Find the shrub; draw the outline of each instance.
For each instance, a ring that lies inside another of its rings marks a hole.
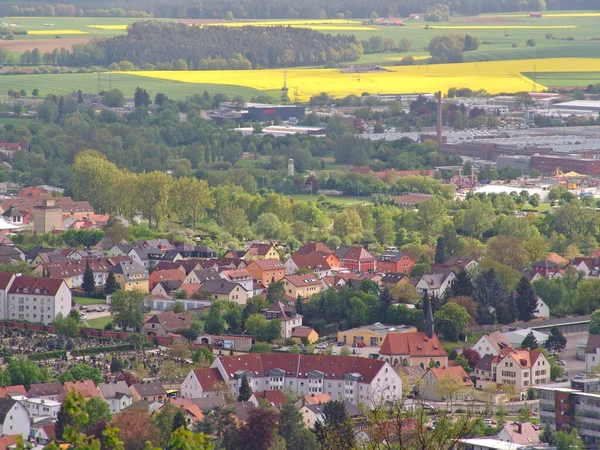
[[[517,43],[513,43],[512,46],[513,48],[517,48],[518,46],[518,44]]]
[[[528,41],[527,39],[526,45],[530,47],[535,47],[537,44],[535,39],[529,39]]]
[[[65,358],[66,360],[67,354],[66,350],[58,350],[56,351],[55,351],[40,353],[29,354],[29,359],[33,361],[47,360],[52,359]]]

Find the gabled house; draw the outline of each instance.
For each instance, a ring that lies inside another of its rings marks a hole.
[[[142,383],[138,383],[134,384],[130,387],[133,397],[133,403],[137,402],[141,400],[152,402],[163,402],[167,399],[167,394],[165,389],[161,383],[154,381],[156,382]]]
[[[185,329],[189,329],[193,321],[191,316],[188,312],[176,313],[172,311],[166,311],[154,315],[147,319],[142,326],[142,332],[148,335],[161,337]]]
[[[426,332],[408,332],[406,333],[387,333],[379,352],[380,358],[394,366],[401,365],[413,366],[418,365],[424,368],[429,366],[430,360],[434,361],[438,367],[446,367],[448,364],[448,356],[435,333],[430,338]]]
[[[469,376],[465,371],[461,365],[442,368],[430,368],[425,374],[422,379],[422,386],[419,391],[421,397],[428,400],[439,401],[450,400],[454,401],[459,400],[463,400],[470,395],[473,387],[473,383]],[[447,379],[456,380],[458,386],[462,388],[453,393],[453,399],[446,399],[443,387]]]
[[[244,255],[243,259],[247,261],[251,261],[273,259],[279,259],[280,258],[279,254],[273,244],[269,243],[252,243],[249,248]]]
[[[327,245],[321,242],[308,242],[301,246],[297,251],[293,253],[294,256],[299,255],[305,255],[315,253],[320,253],[329,254],[334,252],[331,249],[327,247]]]
[[[302,326],[302,322],[303,316],[299,315],[294,307],[287,306],[280,302],[275,302],[267,309],[262,312],[266,316],[267,320],[277,319],[281,320],[281,335],[283,339],[291,338],[294,328]]]
[[[103,398],[108,404],[112,415],[118,413],[132,404],[133,400],[133,396],[129,387],[125,381],[116,381],[109,383],[101,383],[97,386]]]
[[[212,280],[219,280],[223,278],[216,269],[212,268],[206,269],[201,268],[197,268],[188,273],[183,282],[186,283],[201,284],[207,281]]]
[[[541,443],[540,438],[540,428],[529,422],[514,422],[509,424],[505,424],[499,432],[497,436],[498,440],[512,444],[516,446],[528,446]]]
[[[252,394],[248,401],[253,403],[256,407],[260,407],[262,404],[279,409],[288,403],[283,391],[279,390],[262,390],[264,391],[254,392]]]
[[[210,300],[224,300],[234,302],[240,305],[247,305],[248,293],[245,288],[238,284],[221,278],[218,280],[210,280],[206,281],[200,285],[199,291],[205,294]]]
[[[443,295],[450,284],[456,277],[453,270],[444,268],[436,269],[420,277],[415,286],[417,292],[424,295],[426,292],[431,296],[435,295],[435,296],[439,297]]]
[[[340,259],[340,266],[351,270],[360,272],[375,271],[377,266],[376,265],[377,261],[374,255],[362,247],[349,247],[343,246],[336,250],[335,255]]]
[[[538,296],[536,297],[537,301],[537,307],[534,313],[534,317],[542,319],[546,319],[550,318],[550,309],[546,303],[541,299],[542,298]]]
[[[318,341],[319,337],[318,333],[312,328],[305,326],[301,326],[293,329],[291,338],[297,343],[300,344],[305,340],[312,344]]]
[[[458,271],[465,270],[470,271],[476,268],[479,263],[475,259],[469,258],[458,257],[454,256],[455,257],[451,257],[442,264],[440,266],[444,268],[452,269]],[[432,265],[437,266],[438,265]]]
[[[322,282],[316,277],[307,273],[307,275],[291,275],[287,276],[282,280],[285,288],[285,295],[288,297],[296,299],[296,298],[309,299],[314,295],[320,293],[322,289]]]
[[[104,286],[108,273],[112,267],[107,258],[88,258],[84,259],[76,259],[45,263],[38,265],[32,272],[39,276],[43,276],[61,279],[66,283],[69,288],[78,288],[82,286],[85,271],[88,264],[91,267],[96,286]]]
[[[24,386],[22,385],[14,385],[10,386],[0,387],[0,398],[4,398],[11,397],[17,395],[28,396],[27,392]]]
[[[487,333],[480,338],[472,347],[473,349],[477,351],[482,358],[486,355],[490,355],[497,356],[502,351],[513,346],[511,344],[501,331],[497,331],[492,333]]]
[[[415,263],[413,259],[407,255],[401,252],[385,251],[377,258],[377,271],[385,273],[391,272],[396,273],[405,273],[410,272]]]
[[[184,414],[186,420],[187,428],[189,429],[193,429],[195,425],[196,425],[204,420],[204,415],[200,409],[195,403],[190,400],[186,398],[174,398],[169,400],[170,404],[179,408]]]
[[[241,286],[248,292],[253,291],[254,287],[252,274],[245,269],[228,269],[224,270],[219,274],[221,278],[225,279],[233,283],[239,284]]]
[[[559,264],[556,263],[547,259],[542,260],[532,264],[532,270],[538,273],[544,277],[547,278],[556,273],[560,268]]]
[[[149,279],[149,290],[152,291],[155,286],[160,282],[165,281],[179,281],[182,283],[186,279],[186,275],[181,270],[175,269],[170,269],[168,270],[156,270],[151,273]]]
[[[487,354],[484,357],[483,355],[473,370],[475,379],[488,380],[495,380],[495,373],[493,365],[494,360],[497,358],[497,355]]]
[[[114,274],[116,280],[119,284],[121,289],[125,291],[136,290],[141,290],[145,292],[149,292],[149,275],[148,270],[136,262],[132,261],[130,262],[121,262],[115,265],[111,270]]]
[[[190,399],[194,399],[214,397],[219,397],[224,395],[223,386],[225,386],[225,380],[217,368],[203,368],[201,369],[195,369],[190,371],[184,380],[181,386],[181,396]]]
[[[71,309],[72,299],[70,290],[63,280],[52,278],[44,278],[25,276],[14,276],[14,274],[1,274],[0,279],[0,300],[0,317],[12,320],[22,320],[30,322],[40,322],[46,325],[51,324],[59,313],[66,317]]]
[[[154,286],[150,292],[153,298],[166,298],[164,299],[172,298],[176,295],[178,291],[182,289],[183,283],[178,280],[171,280],[167,281],[163,281],[159,282]]]
[[[27,396],[33,398],[38,398],[48,400],[62,402],[63,398],[64,400],[65,392],[63,386],[60,382],[53,382],[49,383],[42,383],[32,384],[27,392]]]
[[[321,278],[332,275],[332,268],[323,255],[318,253],[312,253],[310,254],[303,254],[291,256],[284,264],[286,275],[294,275],[297,271],[301,270],[314,273],[317,278]]]
[[[278,259],[263,259],[261,260],[254,260],[246,266],[246,270],[252,275],[253,279],[261,282],[266,288],[270,284],[278,281],[284,278],[285,274],[285,268],[282,262]]]
[[[0,399],[0,435],[4,436],[8,436],[20,434],[24,440],[28,439],[30,432],[30,417],[25,407],[15,400],[11,399]]]
[[[37,422],[36,424],[32,424],[30,433],[33,438],[37,444],[42,445],[47,445],[56,438],[55,429],[55,425],[54,423],[38,426]]]
[[[496,358],[492,364],[493,372],[495,366],[496,384],[503,384],[507,383],[515,386],[520,399],[524,401],[527,397],[527,391],[529,387],[549,383],[550,379],[550,365],[543,353],[535,350],[515,350],[507,349],[500,353]]]
[[[77,393],[81,393],[83,397],[86,401],[92,398],[101,397],[99,390],[91,379],[86,380],[71,382],[63,382],[63,388],[66,394],[74,391]]]

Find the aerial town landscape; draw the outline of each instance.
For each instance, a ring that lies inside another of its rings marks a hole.
[[[600,0],[371,0],[169,0],[68,0],[7,0],[0,3],[0,449],[157,450],[600,450]]]

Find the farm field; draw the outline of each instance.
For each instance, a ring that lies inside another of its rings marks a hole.
[[[578,73],[568,72],[546,72],[538,73],[523,73],[524,76],[531,78],[535,77],[535,81],[547,86],[560,87],[567,87],[586,86],[592,84],[600,83],[600,72],[582,72]]]
[[[359,198],[355,196],[354,197],[340,196],[334,196],[326,195],[328,201],[332,203],[342,205],[361,204],[365,204],[372,203],[372,199],[369,197],[363,197]],[[315,192],[312,196],[309,194],[298,194],[288,195],[292,198],[297,201],[308,201],[317,202],[318,195]]]

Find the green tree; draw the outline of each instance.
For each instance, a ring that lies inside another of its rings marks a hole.
[[[106,92],[102,99],[102,103],[107,106],[112,107],[122,107],[124,104],[124,96],[122,92],[118,89],[113,89]]]
[[[456,342],[458,339],[458,335],[467,327],[470,317],[466,309],[458,304],[449,302],[443,306],[434,314],[435,328],[444,335],[445,339]]]
[[[172,430],[172,431],[176,431],[180,428],[182,428],[186,429],[187,427],[186,418],[182,410],[178,410],[173,419]]]
[[[214,446],[206,435],[202,433],[194,433],[184,428],[179,428],[173,432],[167,446],[167,450],[214,450]]]
[[[98,425],[102,422],[109,423],[112,417],[108,403],[99,397],[95,397],[90,399],[86,403],[85,410],[88,416],[88,420],[87,425],[88,429],[94,427]]]
[[[213,304],[210,309],[204,320],[205,327],[205,331],[210,334],[217,335],[221,335],[224,333],[226,326],[226,322],[222,316],[220,308],[215,304]]]
[[[267,288],[266,300],[271,304],[279,301],[281,302],[285,301],[285,288],[284,284],[282,280],[269,284]]]
[[[55,427],[55,435],[58,440],[63,440],[65,431],[68,426],[72,427],[75,423],[73,416],[69,412],[65,407],[64,400],[58,412]]]
[[[81,316],[78,310],[76,309],[72,309],[67,316],[73,319],[78,323],[80,322],[81,318]]]
[[[76,365],[65,371],[57,377],[57,380],[63,383],[66,382],[81,381],[90,379],[94,381],[94,383],[98,384],[103,382],[104,378],[99,368],[93,367],[86,363],[82,363]]]
[[[560,331],[558,327],[554,326],[551,330],[550,334],[546,342],[545,346],[547,350],[553,354],[561,352],[566,346],[567,340],[564,336]]]
[[[189,177],[182,177],[173,184],[171,195],[171,206],[174,212],[184,224],[191,226],[195,229],[198,221],[205,217],[207,211],[215,207],[215,200],[210,191],[207,181]]]
[[[524,277],[522,277],[517,286],[516,291],[517,291],[516,304],[518,311],[518,316],[519,320],[528,321],[534,318],[537,310],[537,298],[533,289],[528,279]]]
[[[249,399],[252,395],[252,388],[249,381],[245,373],[242,378],[242,380],[240,388],[238,397],[238,401],[248,401]]]
[[[345,243],[349,244],[357,242],[362,238],[363,228],[362,219],[356,210],[352,209],[345,209],[334,218],[333,229],[333,233],[341,239]]]
[[[33,361],[20,357],[12,357],[8,364],[7,371],[10,378],[10,385],[24,385],[27,390],[31,384],[38,383],[49,382],[52,378],[48,368],[41,368]]]
[[[323,450],[352,450],[356,442],[355,434],[351,420],[343,401],[337,400],[325,403],[323,410],[324,424],[319,421],[315,424],[315,433],[320,443]]]
[[[123,371],[124,367],[124,363],[122,359],[116,356],[115,356],[111,359],[110,368],[111,373],[119,373]]]
[[[144,317],[144,304],[147,298],[147,294],[139,290],[123,291],[119,290],[112,295],[111,302],[109,309],[116,324],[120,325],[123,330],[130,328],[137,330],[141,328]]]
[[[442,232],[444,218],[446,217],[446,210],[444,202],[440,197],[435,196],[430,199],[420,204],[417,216],[420,230],[425,236],[432,237]]]
[[[565,431],[559,431],[555,433],[556,444],[557,446],[557,450],[580,450],[584,448],[584,444],[581,438],[580,438],[577,430],[573,429],[570,433]]]
[[[278,433],[285,440],[286,448],[291,449],[316,450],[318,446],[317,440],[315,434],[305,428],[300,411],[292,404],[286,404],[280,409]]]
[[[96,284],[94,275],[93,270],[90,264],[88,259],[86,262],[85,270],[83,275],[82,288],[89,297],[95,293]]]
[[[137,108],[141,106],[148,106],[151,102],[150,97],[147,91],[146,90],[139,87],[137,87],[134,93],[134,106]]]
[[[78,325],[77,321],[73,318],[69,316],[65,318],[60,312],[56,317],[53,324],[55,328],[56,334],[60,336],[74,337],[79,333]]]
[[[532,331],[530,331],[521,344],[521,348],[526,349],[533,350],[539,347],[539,344]]]
[[[272,346],[269,344],[265,342],[258,342],[251,347],[250,353],[270,353],[272,350]]]
[[[434,262],[437,264],[442,264],[448,259],[446,250],[445,241],[444,237],[440,236],[437,241],[435,256],[435,258]]]
[[[343,346],[340,350],[340,356],[350,356],[352,353],[349,347],[345,346]]]
[[[600,334],[600,309],[599,309],[595,311],[594,311],[590,318],[589,333],[592,334]]]
[[[172,192],[173,178],[164,172],[156,171],[140,173],[137,178],[137,207],[142,214],[148,221],[148,225],[151,226],[153,219],[156,227],[158,227],[161,221],[166,218],[171,207],[171,200],[170,195]]]

